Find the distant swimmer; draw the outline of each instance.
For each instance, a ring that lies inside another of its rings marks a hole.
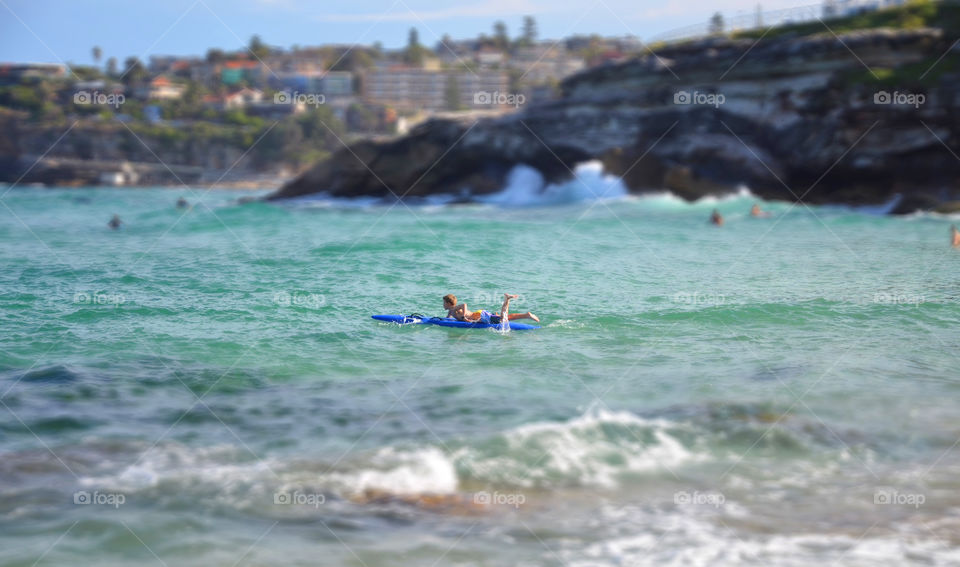
[[[724,220],[722,216],[717,209],[714,209],[711,215],[710,220],[711,223],[718,226],[723,226]]]
[[[761,210],[758,204],[754,203],[749,214],[753,217],[758,218],[767,218],[772,215],[768,212]]]
[[[956,248],[960,248],[960,230],[957,229],[956,225],[951,225],[952,246]]]
[[[445,295],[443,298],[443,306],[447,311],[447,316],[460,321],[467,321],[498,324],[505,318],[509,321],[526,318],[539,322],[539,318],[535,315],[529,312],[521,313],[509,313],[509,304],[511,299],[517,299],[517,295],[504,293],[504,300],[499,314],[494,314],[484,310],[471,312],[467,307],[466,303],[457,303],[457,298],[452,294]]]
[[[112,229],[116,230],[120,228],[123,222],[117,214],[114,214],[110,221],[108,222],[108,226]]]
[[[189,204],[186,199],[181,196],[182,197],[179,197],[176,203],[176,208],[181,209],[183,209],[188,208]]]

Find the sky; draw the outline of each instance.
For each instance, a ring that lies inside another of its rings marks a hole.
[[[150,55],[204,55],[209,48],[233,50],[246,46],[255,33],[267,44],[286,48],[326,44],[367,44],[379,41],[387,48],[403,47],[411,27],[417,27],[421,43],[431,47],[446,33],[455,39],[475,38],[481,33],[491,34],[495,21],[504,21],[512,38],[519,34],[524,15],[535,16],[541,39],[557,39],[577,34],[599,34],[605,36],[635,36],[647,41],[666,31],[704,23],[717,10],[727,18],[750,17],[756,9],[757,0],[714,0],[708,3],[685,0],[585,0],[576,2],[559,0],[353,0],[347,1],[259,0],[0,0],[0,62],[36,62],[93,64],[92,46],[100,46],[104,59],[115,56],[121,64],[126,57],[137,56],[146,61]],[[763,0],[764,11],[813,4],[786,0]]]

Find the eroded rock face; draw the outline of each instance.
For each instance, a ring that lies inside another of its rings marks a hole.
[[[949,49],[955,40],[937,28],[903,31],[877,30],[760,41],[713,39],[673,46],[619,65],[591,69],[565,80],[562,99],[498,118],[429,121],[405,137],[386,143],[362,142],[335,154],[269,198],[286,198],[321,192],[341,197],[361,196],[406,197],[443,193],[470,196],[498,191],[512,167],[522,163],[539,169],[547,182],[571,178],[575,163],[598,158],[609,173],[620,175],[632,192],[670,190],[687,199],[736,190],[744,185],[764,198],[859,204],[882,202],[899,193],[918,203],[960,199],[960,161],[949,148],[960,148],[960,73],[932,73],[925,81],[902,72],[904,84],[886,84],[871,79],[891,69],[926,68],[947,52],[939,64],[949,69],[960,55]],[[898,103],[884,104],[882,95],[923,95],[922,104]]]
[[[557,143],[550,145],[538,141],[536,134],[518,121],[485,119],[478,121],[432,120],[418,127],[407,136],[387,143],[361,142],[338,152],[330,159],[320,163],[269,198],[286,198],[321,192],[337,197],[372,196],[392,198],[422,197],[439,193],[468,196],[491,193],[501,189],[508,173],[516,164],[527,164],[538,169],[548,182],[569,178],[573,165],[593,158],[591,154],[569,144]]]

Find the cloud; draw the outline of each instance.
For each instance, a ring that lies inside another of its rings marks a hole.
[[[501,17],[532,14],[537,15],[553,10],[530,0],[492,0],[469,2],[463,5],[422,11],[414,10],[403,0],[395,3],[385,12],[342,14],[344,13],[330,13],[317,16],[319,21],[344,23],[349,22],[411,22],[426,21],[473,17]]]

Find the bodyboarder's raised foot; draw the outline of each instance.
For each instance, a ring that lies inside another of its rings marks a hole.
[[[501,317],[505,317],[509,321],[527,318],[534,320],[536,322],[540,322],[538,317],[530,312],[510,314],[508,311],[510,300],[519,297],[518,295],[514,294],[504,293],[504,301],[502,305],[500,313]]]

